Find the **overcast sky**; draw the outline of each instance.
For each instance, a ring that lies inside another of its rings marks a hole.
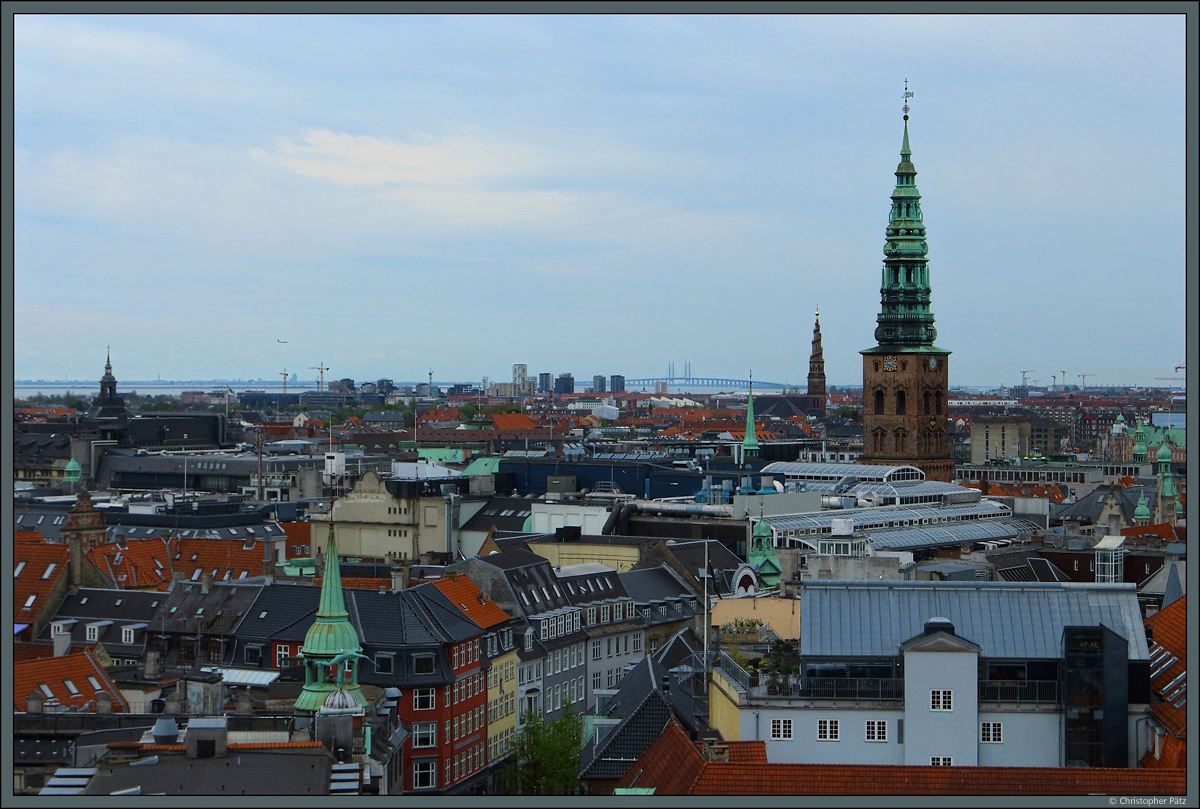
[[[925,219],[938,346],[950,350],[951,385],[1019,384],[1023,368],[1040,384],[1069,382],[1154,384],[1185,361],[1185,17],[1109,16],[114,16],[24,15],[15,19],[15,378],[98,379],[109,343],[117,379],[275,378],[285,368],[307,381],[322,362],[333,378],[416,380],[509,380],[516,361],[538,372],[662,377],[670,361],[704,375],[805,384],[815,308],[819,306],[829,384],[861,384],[861,350],[873,346],[886,222],[901,138],[904,79],[912,88],[910,136]]]

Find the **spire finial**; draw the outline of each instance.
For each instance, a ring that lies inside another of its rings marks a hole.
[[[909,107],[908,105],[907,100],[915,95],[908,88],[908,79],[905,77],[905,91],[903,97],[904,102],[903,107],[903,120],[907,122],[908,118]]]

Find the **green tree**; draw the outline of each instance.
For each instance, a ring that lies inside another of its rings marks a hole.
[[[566,707],[558,718],[548,723],[543,721],[539,713],[527,711],[524,717],[524,726],[514,739],[509,775],[510,786],[517,795],[573,795],[579,792],[578,770],[582,730],[582,718]]]

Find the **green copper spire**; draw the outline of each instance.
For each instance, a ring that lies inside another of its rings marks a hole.
[[[1145,443],[1145,433],[1142,422],[1139,421],[1134,432],[1134,444],[1132,448],[1132,461],[1136,463],[1146,462],[1147,458],[1147,449]]]
[[[1134,518],[1136,524],[1143,525],[1148,523],[1151,516],[1145,496],[1145,491],[1141,490],[1139,494],[1139,500],[1133,514]]]
[[[782,570],[773,545],[771,527],[760,515],[760,519],[755,523],[752,533],[751,549],[747,557],[747,562],[756,568],[765,588],[777,586]]]
[[[1164,440],[1157,454],[1157,459],[1159,466],[1159,488],[1160,498],[1176,498],[1176,488],[1174,482],[1174,475],[1170,467],[1171,457],[1171,452]]]
[[[916,169],[911,160],[908,127],[908,98],[912,96],[905,83],[904,126],[900,161],[895,172],[896,184],[893,193],[884,249],[885,256],[881,287],[881,309],[875,334],[878,344],[899,351],[920,351],[937,350],[933,343],[936,338],[933,315],[930,309],[930,285],[928,271],[926,233],[920,205],[920,194],[915,184]]]
[[[742,444],[743,454],[743,458],[757,457],[759,452],[759,445],[756,437],[753,401],[752,372],[750,374],[750,389],[747,402],[746,421],[745,435]]]
[[[316,711],[324,706],[330,695],[343,690],[358,701],[359,705],[365,705],[366,701],[357,683],[357,662],[362,650],[356,631],[348,618],[342,590],[334,529],[331,521],[327,546],[325,551],[323,577],[316,616],[306,635],[300,651],[304,659],[306,679],[305,684],[295,703],[295,710]]]

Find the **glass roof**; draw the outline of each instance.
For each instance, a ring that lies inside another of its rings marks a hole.
[[[974,514],[981,518],[1006,517],[1012,513],[1007,506],[995,501],[979,501],[981,502],[949,505],[893,506],[832,510],[795,515],[769,516],[763,518],[776,532],[797,529],[828,528],[834,518],[853,520],[855,530],[876,529],[895,522],[948,517],[957,521]]]
[[[1019,518],[1003,517],[1004,518],[961,522],[944,526],[925,526],[874,532],[869,538],[875,549],[909,549],[959,544],[965,542],[980,542],[1002,539],[1012,539],[1024,534],[1041,530],[1033,523]]]
[[[924,480],[924,473],[915,466],[891,466],[845,463],[774,462],[763,467],[760,474],[779,474],[791,479],[837,481],[846,476],[854,476],[866,481],[885,481],[898,482],[904,480]]]

